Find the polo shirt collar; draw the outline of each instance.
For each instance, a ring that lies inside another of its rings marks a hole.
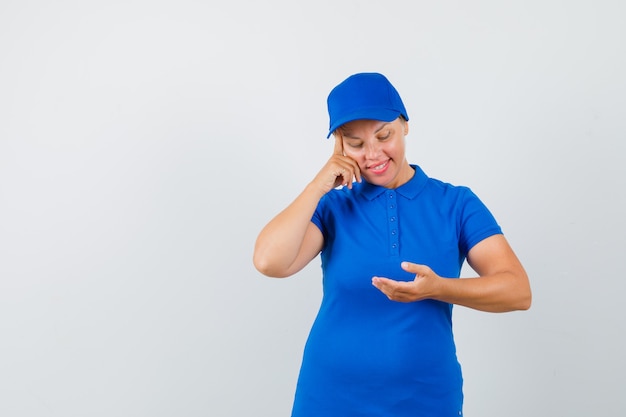
[[[406,183],[396,188],[395,191],[399,194],[408,199],[413,199],[421,192],[427,183],[428,177],[418,165],[410,165],[415,171],[414,176]],[[360,184],[360,193],[369,200],[372,200],[389,189],[381,186],[374,185],[364,181]]]

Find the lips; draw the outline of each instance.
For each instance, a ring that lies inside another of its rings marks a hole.
[[[374,174],[378,175],[383,173],[388,169],[390,160],[389,160],[384,161],[384,162],[373,165],[368,168],[368,170]]]

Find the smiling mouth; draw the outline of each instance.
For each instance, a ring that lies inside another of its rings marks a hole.
[[[388,159],[387,161],[386,161],[375,166],[372,166],[368,168],[371,172],[375,173],[379,173],[384,172],[387,167],[388,167],[389,161]]]

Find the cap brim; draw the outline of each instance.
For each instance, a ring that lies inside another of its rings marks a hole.
[[[327,138],[331,136],[336,129],[345,124],[357,120],[375,120],[387,122],[395,121],[402,113],[396,110],[382,109],[378,108],[376,109],[359,109],[359,110],[348,114],[334,121],[334,123],[330,126]]]

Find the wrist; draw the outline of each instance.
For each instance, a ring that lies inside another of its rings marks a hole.
[[[321,186],[314,181],[312,181],[306,186],[303,192],[304,193],[311,196],[315,198],[319,201],[329,190],[328,190],[324,187]]]
[[[442,301],[446,300],[450,291],[450,284],[453,284],[452,279],[436,276],[432,289],[432,294],[431,298],[437,300]]]

